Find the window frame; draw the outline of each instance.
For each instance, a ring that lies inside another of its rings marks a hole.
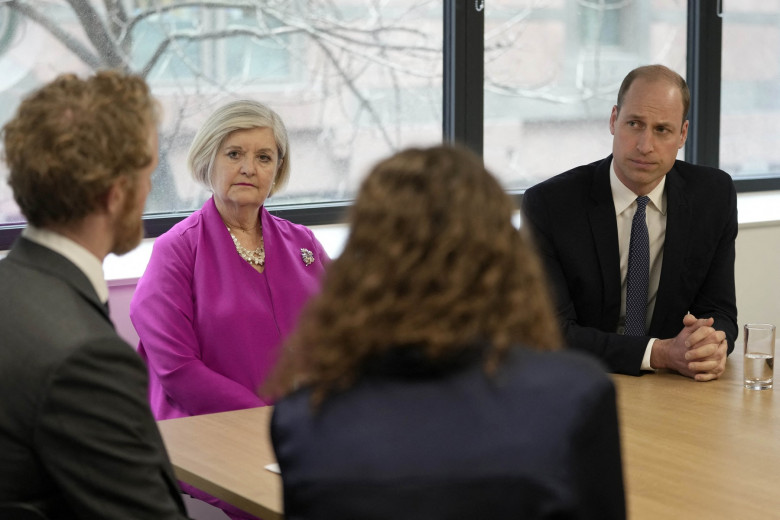
[[[691,104],[689,112],[689,131],[685,149],[685,162],[715,167],[720,166],[721,73],[722,39],[722,3],[709,0],[689,0],[687,20],[687,80],[691,94]],[[780,190],[780,176],[768,174],[764,176],[747,176],[733,179],[737,192],[748,192]]]
[[[445,0],[443,8],[443,72],[442,141],[463,143],[481,156],[483,151],[484,117],[483,103],[471,100],[484,100],[484,18],[485,0],[467,1]],[[687,78],[692,98],[689,116],[691,124],[685,151],[685,161],[718,167],[719,161],[722,33],[722,5],[710,0],[687,0]],[[300,224],[311,226],[343,223],[352,201],[337,201],[306,204],[274,205],[268,209],[273,214]],[[145,237],[150,238],[158,237],[190,213],[149,214],[144,217]],[[780,190],[780,176],[768,175],[734,179],[737,192]],[[25,224],[0,225],[0,250],[7,250],[24,229]],[[511,192],[517,198],[522,197],[522,189]]]

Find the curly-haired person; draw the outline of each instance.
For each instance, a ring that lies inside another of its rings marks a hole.
[[[561,340],[540,264],[525,231],[512,226],[513,203],[476,155],[459,147],[439,146],[427,149],[408,149],[378,163],[364,181],[350,214],[351,232],[342,254],[328,267],[321,294],[307,306],[275,375],[265,390],[272,395],[283,394],[274,411],[271,433],[283,480],[285,514],[288,519],[355,518],[367,519],[554,518],[610,519],[626,518],[614,387],[597,360],[560,348]]]
[[[184,519],[186,513],[171,465],[147,400],[148,374],[142,359],[116,334],[105,306],[109,293],[101,266],[108,253],[122,254],[134,248],[143,237],[142,215],[158,153],[158,106],[143,78],[105,70],[85,79],[65,74],[27,96],[3,130],[5,158],[10,171],[9,182],[19,208],[29,223],[0,266],[0,397],[0,518],[15,517],[4,508],[27,511],[38,510],[50,519]]]

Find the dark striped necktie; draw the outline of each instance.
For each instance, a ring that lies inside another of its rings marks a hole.
[[[637,208],[632,221],[627,272],[626,299],[625,334],[632,336],[640,336],[645,335],[645,325],[648,294],[650,257],[649,246],[649,237],[646,219],[646,207],[650,198],[646,196],[641,196],[636,199]]]

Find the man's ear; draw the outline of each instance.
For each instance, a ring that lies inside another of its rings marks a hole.
[[[610,117],[609,124],[610,133],[614,136],[615,132],[615,126],[617,118],[619,114],[619,108],[615,104],[612,109]]]
[[[687,137],[689,124],[689,120],[685,120],[682,126],[680,139],[678,149],[681,149],[684,145],[686,141]]]
[[[105,196],[104,208],[107,214],[113,217],[122,212],[128,192],[128,185],[129,179],[125,176],[120,176],[112,182]]]

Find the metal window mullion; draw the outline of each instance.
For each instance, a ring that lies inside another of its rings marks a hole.
[[[443,137],[445,141],[464,144],[481,156],[483,151],[484,113],[484,0],[446,0],[444,4],[443,29]]]
[[[689,114],[689,129],[685,152],[685,160],[695,164],[718,167],[720,162],[719,151],[720,129],[721,93],[722,20],[717,3],[710,0],[688,0],[687,32],[687,80],[691,93],[691,104]]]

